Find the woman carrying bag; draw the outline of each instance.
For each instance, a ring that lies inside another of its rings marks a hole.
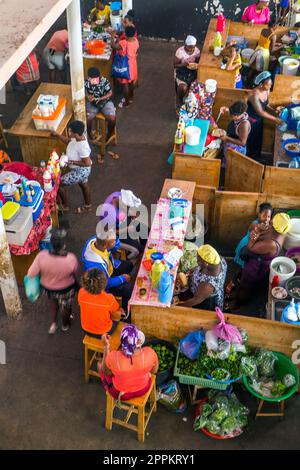
[[[136,30],[133,26],[125,27],[125,39],[117,41],[115,32],[112,32],[112,48],[117,51],[117,52],[114,58],[112,69],[112,76],[118,79],[122,86],[124,93],[124,97],[119,104],[120,108],[126,107],[133,103],[134,90],[138,77],[137,52],[139,48],[139,44],[138,40],[135,36]]]

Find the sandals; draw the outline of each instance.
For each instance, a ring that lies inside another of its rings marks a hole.
[[[107,155],[116,160],[120,158],[118,154],[114,152],[110,151],[107,151]]]
[[[129,102],[129,104],[125,104],[126,101],[125,98],[122,98],[122,99],[119,104],[118,107],[121,109],[127,107],[131,104],[132,104],[132,101]]]
[[[79,214],[91,212],[92,210],[92,205],[85,205],[81,206],[75,209],[75,214]]]
[[[97,157],[97,161],[99,164],[103,164],[104,163],[104,159],[102,155],[100,154],[98,154]]]
[[[58,211],[62,213],[69,212],[70,210],[70,208],[66,206],[66,207],[61,205],[57,205],[57,207]]]

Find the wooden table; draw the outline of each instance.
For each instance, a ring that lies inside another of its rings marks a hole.
[[[163,186],[161,193],[160,198],[168,198],[168,191],[173,187],[180,188],[183,192],[183,198],[192,201],[196,185],[196,183],[191,181],[185,181],[173,179],[166,179]]]
[[[24,162],[38,166],[42,160],[48,161],[51,150],[55,147],[60,155],[65,149],[65,144],[52,137],[49,131],[42,131],[36,130],[32,118],[32,112],[36,106],[37,100],[40,94],[54,95],[58,95],[67,99],[66,109],[66,113],[57,130],[60,135],[66,134],[68,124],[72,117],[73,113],[71,89],[70,85],[42,83],[38,88],[11,128],[7,131],[12,135],[19,137],[22,154]]]
[[[276,164],[280,161],[284,162],[289,163],[291,162],[291,158],[287,157],[285,152],[283,148],[282,147],[282,132],[281,132],[277,129],[276,128],[275,133],[274,149],[273,160],[273,165],[276,166]],[[285,133],[291,134],[297,137],[297,132],[295,131],[289,131],[289,130]]]
[[[113,79],[111,76],[112,66],[113,56],[113,52],[112,50],[109,60],[99,58],[95,57],[96,58],[89,58],[85,57],[83,58],[84,68],[84,75],[86,79],[87,77],[87,72],[89,68],[94,67],[98,68],[100,71],[102,76],[103,76],[109,80],[113,89],[114,84]]]

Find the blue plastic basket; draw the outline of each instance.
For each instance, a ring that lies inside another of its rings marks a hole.
[[[240,381],[242,378],[242,376],[233,379],[229,379],[224,381],[217,380],[213,378],[213,377],[208,374],[206,374],[206,377],[211,380],[221,385],[228,385],[235,382]]]

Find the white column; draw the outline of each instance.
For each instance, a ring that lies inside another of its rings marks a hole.
[[[133,4],[132,0],[122,0],[122,10],[123,18],[127,13],[128,11],[132,9],[132,4]]]
[[[71,80],[73,107],[75,119],[82,121],[86,124],[85,98],[84,83],[84,71],[83,67],[82,44],[81,17],[80,4],[80,0],[73,0],[67,9],[67,21],[69,37],[69,46],[70,64]]]
[[[11,258],[10,252],[8,244],[1,210],[0,211],[0,285],[4,303],[7,315],[12,318],[19,318],[22,313],[22,307],[19,295],[18,287]]]

